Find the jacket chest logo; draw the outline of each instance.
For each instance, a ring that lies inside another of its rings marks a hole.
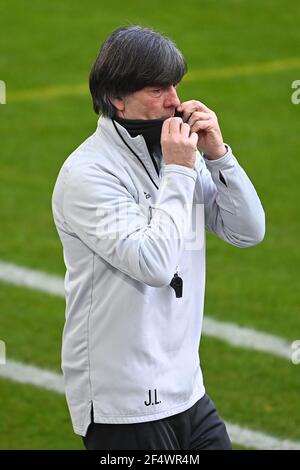
[[[145,198],[147,199],[152,197],[151,194],[144,191]]]

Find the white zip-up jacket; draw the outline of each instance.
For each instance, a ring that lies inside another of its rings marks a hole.
[[[162,164],[158,176],[142,135],[134,138],[119,124],[106,117],[99,117],[97,131],[78,147],[65,161],[57,178],[52,201],[54,219],[63,247],[65,266],[66,319],[63,336],[62,364],[67,400],[75,433],[85,436],[90,420],[92,406],[96,423],[134,423],[156,420],[185,411],[204,395],[205,391],[199,360],[199,345],[202,325],[205,283],[205,229],[214,233],[227,242],[240,247],[248,247],[259,243],[264,238],[265,226],[264,212],[255,189],[227,145],[227,154],[218,160],[209,161],[198,152],[194,169],[174,164]],[[176,271],[183,281],[183,296],[177,297],[170,283]]]

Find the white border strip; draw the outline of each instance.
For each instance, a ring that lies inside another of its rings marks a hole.
[[[230,345],[247,349],[259,351],[271,354],[291,361],[292,349],[291,342],[283,338],[253,329],[242,327],[236,324],[228,322],[224,322],[212,318],[205,315],[203,323],[203,329],[202,333],[207,336],[213,337],[224,341]],[[54,296],[64,297],[64,282],[61,277],[48,274],[44,272],[38,271],[17,266],[10,263],[0,262],[0,281],[41,291]]]
[[[54,372],[29,365],[9,360],[5,366],[0,366],[0,377],[24,384],[29,384],[61,394],[64,394],[64,385],[63,376]],[[226,426],[230,437],[233,442],[240,445],[261,450],[300,450],[300,443],[285,439],[281,439],[231,423],[226,421]]]

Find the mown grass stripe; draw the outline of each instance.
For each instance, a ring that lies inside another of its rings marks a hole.
[[[196,70],[195,69],[188,73],[184,80],[189,81],[197,81],[211,79],[222,79],[246,76],[252,76],[276,73],[283,71],[298,69],[300,68],[300,57],[293,57],[272,61],[268,61],[259,63],[245,64],[233,66],[213,68],[210,69]]]
[[[182,83],[188,83],[197,81],[227,79],[238,77],[255,76],[275,73],[283,71],[300,69],[300,57],[291,57],[282,59],[257,63],[237,65],[225,67],[217,67],[205,69],[194,69],[188,72],[184,78]],[[68,96],[82,96],[90,94],[87,80],[85,83],[77,84],[54,85],[48,87],[24,90],[10,90],[9,85],[7,87],[7,103],[16,102],[40,100],[56,98]]]

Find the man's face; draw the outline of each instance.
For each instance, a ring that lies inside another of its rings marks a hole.
[[[144,88],[125,97],[124,99],[115,101],[115,105],[118,109],[117,116],[127,119],[165,119],[174,116],[175,110],[180,104],[180,101],[177,95],[176,87],[172,85],[167,87],[149,86]]]

